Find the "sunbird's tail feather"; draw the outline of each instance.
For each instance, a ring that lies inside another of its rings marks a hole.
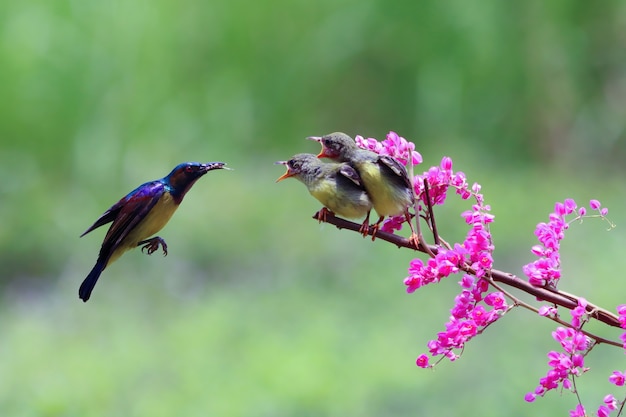
[[[104,269],[106,265],[106,261],[99,259],[91,271],[82,283],[79,289],[79,296],[84,302],[88,301],[93,290],[96,284],[99,277]]]

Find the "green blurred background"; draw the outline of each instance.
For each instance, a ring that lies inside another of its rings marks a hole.
[[[402,283],[412,253],[311,220],[319,205],[297,181],[273,182],[284,170],[272,163],[298,152],[318,152],[318,145],[302,139],[338,130],[382,139],[390,129],[417,143],[426,169],[447,155],[482,188],[493,209],[497,267],[518,274],[531,257],[534,224],[546,220],[554,202],[571,196],[582,204],[595,197],[609,207],[618,228],[607,234],[605,225],[591,220],[570,230],[564,246],[563,288],[609,308],[624,302],[620,272],[625,267],[623,226],[626,84],[626,2],[424,0],[390,2],[379,0],[301,1],[185,1],[6,0],[0,3],[0,272],[0,416],[273,416],[564,415],[575,406],[575,396],[554,393],[530,406],[522,400],[547,370],[545,352],[557,347],[550,337],[554,324],[517,310],[471,343],[460,360],[431,372],[418,369],[413,361],[442,327],[457,289],[456,278],[408,296]],[[174,165],[187,160],[223,160],[236,170],[211,172],[197,184],[162,234],[171,248],[168,258],[131,252],[107,269],[87,305],[78,300],[77,287],[94,263],[105,229],[77,238],[104,210],[140,183],[166,175]],[[594,409],[610,389],[606,379],[611,369],[624,369],[623,353],[602,346],[588,358],[593,370],[578,386],[584,403]],[[446,240],[461,240],[465,232],[459,213],[468,208],[453,198],[436,212]]]

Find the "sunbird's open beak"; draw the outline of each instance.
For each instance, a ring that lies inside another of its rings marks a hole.
[[[233,170],[230,168],[226,167],[226,163],[222,162],[209,162],[205,164],[203,164],[203,170],[205,173],[212,170],[218,169]]]
[[[318,159],[319,158],[329,158],[330,156],[325,152],[325,148],[323,148],[320,152],[320,153],[316,155]]]
[[[276,183],[281,181],[294,175],[294,173],[290,171],[289,167],[288,166],[288,161],[278,161],[274,163],[277,165],[283,165],[287,166],[287,171],[276,180]]]
[[[312,140],[313,140],[320,143],[322,145],[322,149],[318,155],[316,155],[318,159],[319,158],[327,158],[332,156],[326,153],[326,149],[323,144],[322,141],[322,137],[312,136],[310,136],[305,139]]]

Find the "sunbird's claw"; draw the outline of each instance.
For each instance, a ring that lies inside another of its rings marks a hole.
[[[315,216],[320,223],[322,222],[326,222],[327,215],[330,213],[332,215],[334,215],[334,213],[326,208],[327,207],[324,207],[318,211]]]
[[[359,233],[363,235],[364,238],[368,236],[369,232],[369,223],[367,220],[360,226],[359,231]]]
[[[362,224],[359,229],[359,232],[362,234],[363,238],[367,237],[369,233],[369,220],[371,211],[372,210],[368,211],[366,216]]]
[[[141,251],[150,255],[159,249],[159,246],[161,246],[165,257],[168,253],[167,249],[167,245],[163,238],[157,236],[153,238],[138,242],[137,246],[143,245]]]
[[[414,245],[416,249],[419,249],[420,245],[420,239],[413,226],[411,213],[409,212],[407,207],[404,212],[405,216],[405,218],[411,230],[411,235],[409,239],[409,242]]]
[[[372,237],[372,241],[374,241],[377,233],[380,227],[380,226],[384,219],[384,216],[380,216],[378,220],[373,226]]]
[[[415,246],[416,249],[419,249],[420,245],[420,240],[418,235],[414,233],[413,232],[411,236],[409,239],[409,243]]]

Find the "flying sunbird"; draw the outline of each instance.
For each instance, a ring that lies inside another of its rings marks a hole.
[[[197,180],[211,170],[220,169],[227,169],[224,162],[212,162],[206,163],[186,162],[178,165],[164,178],[144,183],[132,191],[112,206],[103,214],[81,236],[85,235],[97,228],[106,224],[112,222],[104,239],[95,265],[91,271],[84,280],[79,289],[79,297],[85,302],[89,299],[92,291],[99,277],[105,268],[127,251],[143,244],[142,250],[152,255],[161,245],[164,255],[167,255],[167,246],[164,240],[159,236],[151,237],[163,228],[181,203],[185,195]]]

